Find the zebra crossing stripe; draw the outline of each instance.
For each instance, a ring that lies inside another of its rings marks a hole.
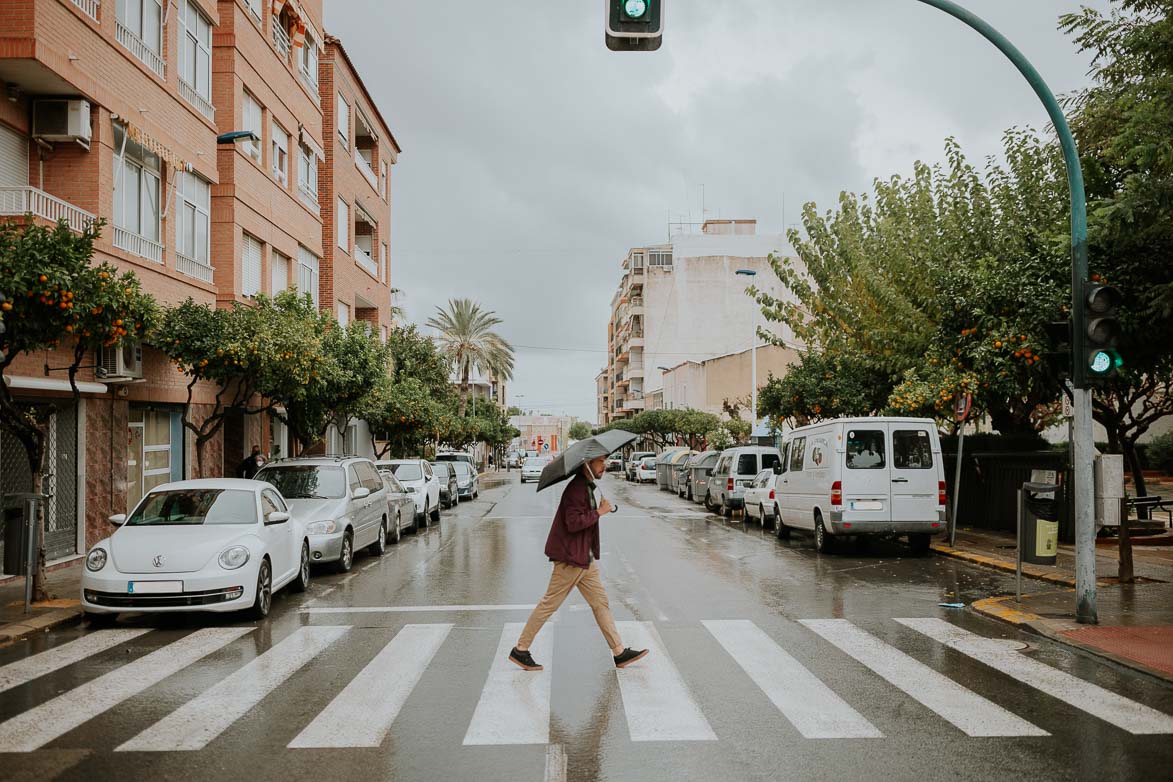
[[[551,665],[553,657],[553,626],[549,625],[536,636],[530,650],[536,661],[543,665],[543,671],[526,671],[506,659],[524,628],[524,623],[507,623],[504,628],[477,705],[463,741],[467,745],[547,744],[549,740],[549,729],[551,705]]]
[[[196,631],[179,640],[18,715],[0,725],[0,752],[31,752],[59,737],[250,632],[253,628],[210,628]]]
[[[118,747],[115,751],[169,751],[202,749],[298,670],[350,629],[344,626],[307,626],[299,629],[258,657],[147,729]]]
[[[1133,734],[1173,734],[1173,717],[1117,694],[1022,654],[1002,640],[984,638],[936,618],[915,618],[896,621],[1029,686]]]
[[[881,732],[774,641],[751,620],[705,620],[701,622],[782,713],[805,738],[882,738]]]
[[[287,746],[294,748],[380,747],[402,707],[452,628],[453,624],[406,624],[395,636],[298,736]]]
[[[804,625],[908,695],[945,719],[969,736],[997,737],[1046,736],[1047,732],[960,685],[929,667],[889,645],[844,619],[799,620]]]
[[[114,629],[91,633],[64,644],[0,667],[0,693],[66,667],[83,659],[102,652],[150,632],[150,629]]]
[[[651,622],[623,621],[615,623],[626,644],[633,649],[646,648],[651,652],[646,658],[616,672],[632,741],[693,741],[716,740],[716,736],[687,687],[681,675],[668,654],[667,650]]]

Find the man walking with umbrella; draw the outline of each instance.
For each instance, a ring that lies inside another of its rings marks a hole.
[[[509,660],[526,670],[535,671],[544,669],[529,653],[530,645],[543,625],[557,610],[572,590],[577,587],[589,605],[610,648],[617,668],[622,668],[646,656],[649,650],[634,650],[624,646],[613,618],[597,564],[600,554],[599,519],[617,509],[606,498],[596,499],[595,481],[604,474],[606,456],[636,438],[634,434],[613,430],[576,443],[544,468],[538,490],[570,477],[570,482],[564,490],[546,542],[545,553],[553,563],[553,570],[546,593],[531,614],[515,647],[510,651]]]

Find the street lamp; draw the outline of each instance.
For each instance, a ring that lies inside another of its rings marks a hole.
[[[757,336],[756,332],[757,326],[757,314],[758,308],[755,300],[752,323],[751,359],[751,443],[753,436],[753,431],[757,425],[757,395],[758,391],[757,380],[756,348]],[[749,277],[751,285],[757,271],[750,269],[738,269],[734,274]]]

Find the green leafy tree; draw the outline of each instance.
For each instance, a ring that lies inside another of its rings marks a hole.
[[[30,214],[23,224],[8,220],[0,224],[0,291],[5,299],[0,305],[0,426],[22,445],[32,479],[32,493],[43,494],[46,447],[49,423],[58,406],[53,403],[27,403],[15,398],[5,377],[14,360],[33,353],[62,349],[69,359],[65,369],[73,391],[74,403],[80,395],[77,384],[78,369],[101,347],[119,348],[125,340],[140,339],[152,328],[159,313],[154,299],[142,291],[138,278],[132,272],[120,272],[111,263],[92,264],[93,244],[103,225],[99,220],[80,233],[73,232],[64,221],[51,228],[37,224]],[[35,522],[37,560],[33,583],[35,600],[45,600],[44,509],[41,505]]]
[[[591,436],[592,432],[592,428],[589,423],[581,421],[575,421],[571,426],[569,430],[569,437],[573,440],[581,440]]]
[[[451,299],[448,304],[448,309],[437,308],[436,314],[427,321],[427,325],[439,331],[438,339],[442,352],[449,357],[459,375],[461,396],[458,415],[463,416],[468,402],[470,377],[474,368],[486,375],[493,375],[503,380],[511,380],[514,364],[514,349],[493,328],[503,322],[492,311],[482,310],[480,305],[469,299]]]
[[[732,447],[735,441],[728,429],[723,426],[719,426],[705,434],[705,442],[708,449],[720,451]]]
[[[721,428],[729,433],[732,440],[735,444],[748,443],[752,431],[752,427],[749,421],[739,418],[730,418],[721,422]]]
[[[434,341],[421,335],[415,325],[393,327],[388,338],[391,382],[369,398],[361,416],[371,427],[372,445],[381,458],[390,455],[404,457],[422,453],[427,444],[437,442],[448,426],[448,411],[455,409],[457,402],[451,383],[452,362],[440,350]]]

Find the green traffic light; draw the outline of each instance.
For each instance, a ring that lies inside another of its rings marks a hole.
[[[624,0],[623,5],[623,10],[626,17],[633,19],[638,19],[642,17],[647,13],[648,7],[647,0]]]
[[[1101,350],[1093,353],[1089,366],[1089,368],[1093,373],[1100,374],[1105,374],[1112,368],[1113,362],[1111,355],[1107,351]]]

